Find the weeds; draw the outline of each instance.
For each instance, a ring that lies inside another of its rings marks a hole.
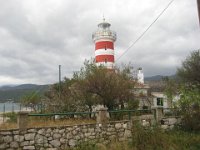
[[[49,120],[43,119],[39,119],[36,117],[31,118],[30,116],[28,123],[28,128],[46,127],[59,126],[72,125],[83,124],[87,124],[96,123],[96,121],[91,119],[67,119],[59,120],[61,119],[55,120]],[[14,129],[18,128],[17,121],[7,121],[7,122],[0,124],[0,129]]]
[[[178,130],[178,131],[174,130],[170,131],[165,131],[158,127],[149,128],[145,128],[141,126],[135,126],[132,131],[132,137],[130,141],[118,142],[112,142],[107,145],[90,143],[83,143],[81,144],[77,147],[72,150],[199,150],[200,148],[200,134],[198,133],[191,133]]]

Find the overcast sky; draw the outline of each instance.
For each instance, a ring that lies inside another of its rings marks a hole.
[[[104,13],[106,21],[111,22],[111,29],[117,32],[117,40],[115,44],[115,59],[119,58],[124,52],[139,36],[152,22],[171,0],[168,0],[83,0],[0,0],[0,85],[9,84],[33,83],[40,84],[55,83],[58,79],[58,65],[62,65],[62,76],[71,77],[74,71],[79,70],[85,59],[89,59],[94,56],[94,44],[92,40],[92,34],[97,28],[97,24],[101,22]],[[160,75],[170,75],[175,73],[176,69],[190,52],[200,48],[200,31],[197,12],[196,0],[175,0],[167,10],[145,35],[141,40],[116,62],[116,64],[127,63],[131,62],[135,68],[142,67],[145,76]]]

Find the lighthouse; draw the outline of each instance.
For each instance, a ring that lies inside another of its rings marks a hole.
[[[113,69],[114,67],[114,60],[115,62],[114,55],[114,43],[116,40],[116,33],[110,29],[111,24],[105,21],[105,19],[104,18],[102,22],[98,24],[98,29],[92,34],[92,38],[95,44],[95,61],[97,66],[103,65],[104,66],[108,69]]]

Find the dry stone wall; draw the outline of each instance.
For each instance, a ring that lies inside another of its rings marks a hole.
[[[49,150],[55,150],[66,149],[70,147],[74,147],[78,145],[79,144],[86,142],[90,142],[101,143],[106,144],[113,140],[116,141],[122,141],[127,139],[131,137],[131,123],[128,121],[124,121],[120,122],[114,122],[103,125],[101,124],[90,124],[84,125],[68,126],[56,127],[34,128],[28,129],[25,131],[19,131],[18,129],[12,130],[8,130],[0,131],[0,149],[3,150]]]

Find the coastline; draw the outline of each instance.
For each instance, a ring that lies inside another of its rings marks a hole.
[[[20,110],[10,111],[0,112],[0,125],[6,122],[11,118],[7,117],[3,117],[4,114],[8,113],[12,113],[13,112],[14,113],[23,112],[21,111],[26,112],[30,112],[33,110],[30,108],[23,108]]]

